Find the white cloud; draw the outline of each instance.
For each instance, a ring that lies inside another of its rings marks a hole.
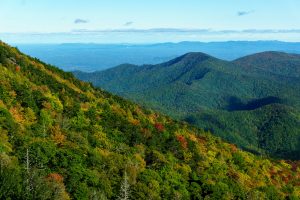
[[[90,22],[89,21],[85,19],[83,19],[77,18],[79,19],[75,19],[74,22],[76,24],[82,24]]]

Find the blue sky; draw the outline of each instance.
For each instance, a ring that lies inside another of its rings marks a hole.
[[[300,0],[294,0],[180,0],[0,0],[0,39],[13,43],[37,43],[84,42],[115,43],[123,42],[134,43],[175,42],[185,40],[210,41],[239,40],[271,40],[300,41]]]

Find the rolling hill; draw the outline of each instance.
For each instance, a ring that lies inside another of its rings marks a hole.
[[[288,198],[295,199],[300,196],[300,170],[298,162],[270,159],[240,150],[234,145],[225,142],[209,133],[149,110],[99,89],[94,88],[91,84],[80,81],[72,75],[21,53],[16,49],[0,42],[0,199],[126,199],[198,199],[283,199]],[[204,55],[190,55],[200,60],[211,59]]]
[[[248,56],[232,61],[226,61],[201,53],[194,53],[186,54],[171,61],[156,65],[122,65],[103,71],[90,73],[74,72],[75,76],[83,80],[88,81],[115,94],[122,96],[171,116],[177,119],[186,121],[199,127],[212,132],[216,135],[249,151],[271,155],[276,157],[294,159],[300,159],[300,56],[296,54],[290,54],[279,52],[264,52]]]

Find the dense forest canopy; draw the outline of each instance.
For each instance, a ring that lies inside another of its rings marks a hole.
[[[71,74],[32,58],[1,42],[0,47],[0,199],[127,199],[216,199],[296,199],[300,197],[300,171],[299,162],[269,159],[263,156],[257,156],[241,150],[234,145],[225,142],[209,133],[150,110],[94,87],[88,83],[80,81]]]
[[[137,66],[124,64],[104,71],[90,73],[74,72],[77,77],[83,80],[91,82],[95,85],[151,108],[209,131],[227,141],[233,143],[246,150],[260,154],[266,154],[274,157],[286,159],[300,159],[300,55],[277,52],[263,52],[244,57],[230,62],[218,59],[209,55],[195,52],[189,53],[162,64]]]

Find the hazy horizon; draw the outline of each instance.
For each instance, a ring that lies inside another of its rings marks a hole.
[[[32,43],[5,42],[13,46],[20,45],[77,45],[75,44],[82,45],[131,45],[135,46],[150,45],[154,45],[173,44],[194,43],[204,44],[217,43],[251,43],[260,42],[273,43],[271,42],[280,43],[288,43],[295,44],[300,43],[300,41],[298,42],[278,40],[230,40],[210,41],[206,41],[186,40],[188,41],[181,40],[183,41],[171,42],[167,42],[169,41],[163,42],[151,42],[147,43],[147,42],[140,43],[128,42],[115,42],[117,43],[110,42],[106,43],[94,42],[67,42],[47,43],[38,43],[30,42]]]
[[[293,42],[300,42],[300,30],[291,30],[291,32],[283,30],[269,30],[264,33],[256,32],[258,33],[249,33],[246,31],[236,31],[230,30],[231,34],[224,31],[217,32],[219,31],[193,32],[154,32],[150,31],[140,32],[111,32],[107,31],[103,32],[73,33],[6,33],[0,33],[0,40],[12,44],[16,43],[27,44],[50,44],[73,43],[86,43],[109,44],[146,44],[169,43],[192,42],[201,42],[205,43],[214,42],[243,41],[270,41]]]
[[[283,42],[275,41],[229,41],[225,42],[191,42],[169,43],[137,44],[121,43],[123,44],[108,44],[86,43],[43,44],[15,44],[12,46],[16,46],[22,51],[30,55],[68,71],[78,70],[85,71],[95,71],[110,68],[122,64],[127,63],[140,65],[145,64],[156,64],[161,63],[190,52],[200,52],[205,53],[220,59],[231,60],[244,56],[264,51],[279,51],[289,53],[300,53],[300,43]]]

